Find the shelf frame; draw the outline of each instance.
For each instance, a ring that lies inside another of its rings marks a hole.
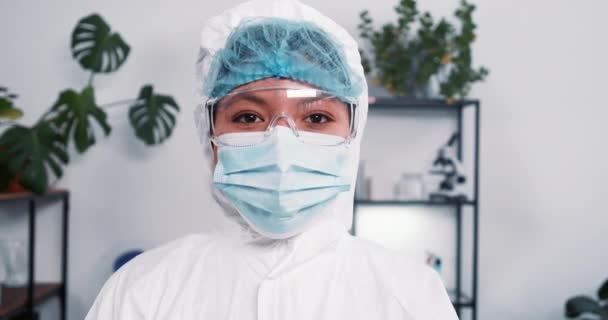
[[[397,110],[401,109],[410,110],[427,110],[436,111],[447,110],[454,111],[456,115],[459,142],[457,148],[458,159],[462,160],[462,145],[463,119],[464,109],[473,107],[474,111],[473,130],[474,139],[473,162],[474,180],[472,200],[456,201],[405,200],[381,200],[355,199],[353,205],[354,211],[353,222],[351,233],[355,236],[357,228],[356,223],[357,207],[374,205],[383,206],[417,206],[440,207],[453,207],[456,215],[456,248],[457,252],[456,265],[456,288],[452,290],[450,296],[459,318],[463,308],[470,308],[472,312],[472,319],[477,320],[478,312],[477,308],[479,260],[479,196],[480,130],[480,101],[475,99],[466,99],[456,100],[449,104],[445,100],[437,99],[421,99],[398,97],[382,97],[378,98],[370,97],[370,114],[374,109],[387,110]],[[464,206],[472,209],[472,230],[472,277],[471,284],[472,290],[470,298],[462,292],[462,257],[463,247],[462,243],[463,231],[462,215]]]
[[[0,306],[0,319],[9,319],[18,315],[28,312],[29,294],[29,289],[28,286],[13,288],[3,287],[2,289],[3,302]],[[63,284],[59,283],[38,283],[34,285],[34,297],[33,295],[34,306],[38,305],[53,297],[59,297],[61,294],[64,288]]]
[[[25,297],[22,302],[19,297],[9,296],[9,299],[15,299],[21,302],[5,309],[3,305],[0,305],[0,320],[7,319],[18,314],[26,314],[31,316],[35,319],[37,318],[35,310],[36,305],[53,296],[57,296],[60,300],[60,319],[65,320],[67,313],[67,280],[68,264],[69,200],[70,194],[68,190],[62,189],[52,189],[43,195],[37,195],[30,192],[6,193],[0,195],[0,204],[4,204],[18,202],[27,202],[28,222],[28,282],[25,288]],[[35,279],[35,253],[37,200],[55,200],[60,199],[62,203],[62,228],[61,233],[62,251],[61,282],[57,284],[51,284],[37,283]],[[7,295],[14,294],[23,295],[22,291],[15,291],[8,288]],[[7,298],[3,294],[3,299]]]
[[[388,206],[445,206],[449,207],[451,206],[455,207],[460,206],[472,206],[476,205],[476,201],[472,200],[458,201],[440,201],[418,200],[393,200],[391,199],[381,200],[359,199],[355,199],[355,205],[365,205]]]

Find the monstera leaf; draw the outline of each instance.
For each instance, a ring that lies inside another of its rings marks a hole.
[[[596,301],[589,297],[585,296],[577,296],[572,298],[567,301],[565,311],[566,317],[571,318],[575,318],[586,315],[595,315],[603,319],[608,319],[608,312]]]
[[[94,87],[88,86],[79,94],[70,88],[61,93],[57,101],[51,108],[51,112],[48,118],[63,134],[67,140],[72,136],[77,149],[80,153],[84,153],[87,149],[95,143],[95,138],[93,124],[93,120],[102,128],[106,136],[111,132],[111,128],[107,122],[107,116],[105,112],[95,104]]]
[[[111,32],[109,25],[97,14],[92,14],[80,20],[73,31],[71,43],[72,53],[73,57],[78,60],[81,66],[86,69],[95,72],[99,72],[108,73],[117,70],[124,62],[128,56],[130,48],[122,39],[119,34]]]
[[[600,287],[598,290],[597,294],[599,299],[601,300],[608,300],[608,278]]]
[[[141,89],[136,103],[130,107],[129,114],[130,123],[136,131],[136,136],[142,140],[148,145],[152,145],[161,143],[171,135],[176,123],[175,113],[179,112],[179,107],[171,96],[155,94],[151,85],[146,85]]]
[[[3,118],[13,120],[20,118],[24,114],[21,110],[17,108],[13,105],[13,101],[17,96],[8,92],[7,88],[3,87],[0,87],[0,118]]]
[[[66,142],[63,136],[52,127],[51,124],[45,121],[41,121],[32,128],[16,125],[5,131],[0,138],[0,167],[12,177],[20,175],[19,183],[26,188],[38,194],[42,194],[47,190],[48,182],[47,169],[51,169],[56,177],[61,177],[63,172],[61,165],[67,164],[69,160],[66,150]]]

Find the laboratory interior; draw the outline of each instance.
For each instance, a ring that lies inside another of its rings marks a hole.
[[[608,181],[608,25],[606,1],[527,0],[252,0],[0,1],[0,320],[289,319],[529,320],[608,319],[608,187],[601,184]]]

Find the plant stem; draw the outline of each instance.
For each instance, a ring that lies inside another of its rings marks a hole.
[[[126,104],[132,104],[139,100],[136,99],[122,99],[124,100],[120,100],[105,104],[98,106],[103,109],[107,109],[113,107]]]

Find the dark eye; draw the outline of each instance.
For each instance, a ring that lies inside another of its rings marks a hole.
[[[263,121],[256,115],[251,113],[244,113],[246,114],[241,114],[236,117],[233,121],[235,122],[244,123],[254,123]]]
[[[329,120],[328,117],[322,114],[318,113],[308,116],[306,121],[317,124],[324,123],[328,121]]]

